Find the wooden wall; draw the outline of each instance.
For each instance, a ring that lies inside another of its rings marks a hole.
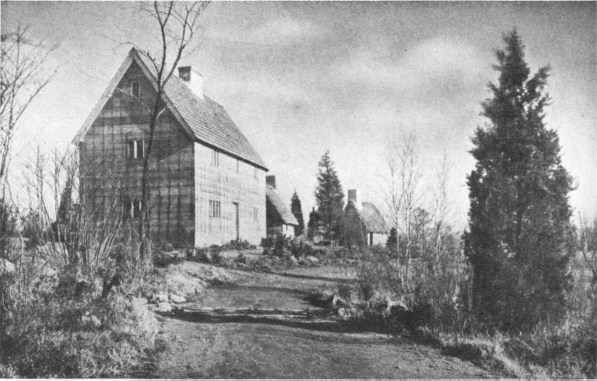
[[[100,200],[117,197],[123,200],[141,200],[141,177],[144,159],[127,159],[127,142],[131,139],[149,139],[148,109],[130,96],[131,82],[135,81],[140,84],[140,101],[147,106],[152,104],[155,94],[149,82],[141,72],[139,67],[134,63],[125,75],[86,135],[80,146],[82,189],[82,195],[86,205],[101,204]],[[193,141],[187,136],[169,111],[161,115],[155,135],[155,140],[150,167],[150,201],[149,208],[153,238],[160,242],[169,242],[176,246],[194,246],[194,190]]]
[[[239,236],[241,240],[246,240],[253,244],[259,244],[262,238],[266,236],[265,187],[265,171],[257,168],[250,164],[221,152],[219,154],[219,165],[212,165],[213,149],[200,143],[195,143],[194,151],[195,169],[195,186],[196,190],[195,203],[196,222],[195,227],[195,243],[197,247],[207,246],[213,244],[221,244],[236,239],[235,202],[239,206]],[[221,209],[221,217],[210,217],[210,201],[220,201]]]

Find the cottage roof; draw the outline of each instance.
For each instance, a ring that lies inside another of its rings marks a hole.
[[[349,201],[347,208],[352,208],[358,211],[361,220],[365,226],[367,232],[376,233],[381,233],[388,234],[388,229],[385,220],[382,215],[374,204],[369,202],[362,202],[362,208],[355,208],[353,201]]]
[[[193,139],[205,144],[221,150],[266,170],[266,165],[222,106],[206,96],[202,99],[193,93],[183,80],[173,75],[167,83],[164,89],[164,98],[174,115]],[[137,62],[143,71],[155,86],[156,70],[147,54],[137,49],[132,48],[129,55],[108,87],[102,98],[77,135],[74,141],[80,141],[92,124],[133,61]]]
[[[286,206],[276,191],[272,186],[266,185],[266,196],[267,200],[271,203],[278,213],[285,224],[299,226],[298,222],[295,217],[291,212]]]

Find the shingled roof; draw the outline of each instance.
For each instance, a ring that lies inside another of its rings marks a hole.
[[[207,145],[214,147],[266,170],[266,165],[222,106],[206,96],[202,99],[193,93],[182,79],[172,75],[164,89],[164,97],[179,121],[187,131],[191,133],[196,140]],[[137,49],[133,48],[98,104],[75,139],[81,139],[98,115],[101,109],[128,68],[133,61],[137,62],[143,71],[154,84],[156,79],[156,70],[147,54]]]
[[[367,231],[367,232],[378,233],[388,233],[388,229],[385,221],[383,217],[375,205],[369,202],[362,202],[362,209],[360,212],[361,219],[363,222]]]
[[[266,185],[266,197],[270,202],[276,210],[279,215],[285,224],[298,226],[299,224],[295,217],[291,212],[286,206],[283,201],[272,186]]]

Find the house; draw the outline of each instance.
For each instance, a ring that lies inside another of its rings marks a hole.
[[[266,207],[267,237],[270,238],[274,238],[281,235],[290,238],[294,238],[295,234],[295,229],[298,225],[298,221],[292,213],[287,207],[276,191],[276,181],[275,176],[266,176]]]
[[[165,87],[161,102],[149,164],[149,215],[152,238],[160,242],[199,247],[241,239],[257,245],[266,234],[266,218],[264,177],[268,169],[261,158],[222,106],[204,94],[201,74],[187,66],[178,68],[178,76],[172,76]],[[149,140],[149,110],[156,96],[156,70],[146,53],[133,47],[73,141],[79,148],[81,171],[81,198],[87,209],[109,204],[116,199],[125,219],[134,223],[139,218],[141,207],[141,177]]]
[[[348,190],[348,201],[344,211],[344,241],[346,246],[362,246],[385,245],[387,242],[387,238],[389,230],[383,217],[375,205],[369,202],[361,202],[359,199],[357,189]]]

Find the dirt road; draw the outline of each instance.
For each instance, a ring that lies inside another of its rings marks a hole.
[[[160,337],[168,346],[161,356],[156,376],[164,378],[467,378],[485,378],[493,376],[474,365],[455,358],[443,356],[438,349],[412,343],[407,340],[377,333],[357,332],[325,311],[310,305],[304,298],[312,291],[342,281],[340,271],[328,268],[303,269],[282,275],[234,271],[234,281],[208,287],[205,292],[176,312],[163,315],[163,331]]]

